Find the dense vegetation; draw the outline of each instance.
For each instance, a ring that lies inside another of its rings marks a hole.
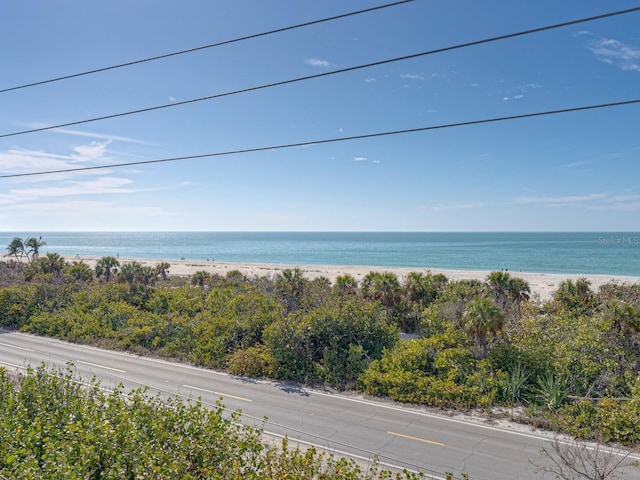
[[[186,279],[167,276],[169,264],[146,268],[135,262],[120,265],[115,257],[102,257],[93,270],[83,262],[67,263],[57,254],[31,255],[26,263],[16,259],[0,263],[0,324],[28,332],[174,358],[240,375],[325,383],[339,389],[352,389],[405,402],[445,408],[482,408],[491,414],[500,407],[519,419],[579,436],[636,445],[640,440],[640,285],[607,284],[594,292],[586,279],[563,282],[550,301],[530,299],[529,285],[505,272],[493,272],[483,281],[450,281],[442,275],[414,272],[402,280],[390,273],[371,272],[359,281],[346,274],[332,283],[326,279],[307,280],[299,269],[286,270],[274,277],[249,278],[236,271],[221,277],[201,271]],[[412,340],[400,340],[399,332],[414,334]]]
[[[265,443],[260,429],[242,426],[237,423],[239,412],[226,416],[222,405],[210,410],[198,403],[186,404],[176,399],[161,402],[140,390],[126,393],[119,388],[107,393],[95,381],[88,385],[75,383],[71,368],[65,372],[48,371],[41,366],[14,380],[0,368],[0,478],[53,480],[58,479],[181,479],[204,480],[289,479],[296,480],[304,478],[348,480],[375,479],[417,479],[423,476],[407,472],[395,474],[378,469],[376,461],[369,469],[363,469],[353,462],[309,449],[304,451],[290,448],[285,440],[280,446]]]

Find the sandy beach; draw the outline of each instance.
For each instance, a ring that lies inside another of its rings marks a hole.
[[[308,279],[327,277],[332,283],[338,276],[349,274],[359,281],[371,271],[394,273],[402,282],[410,272],[430,272],[436,274],[441,273],[451,280],[473,279],[484,280],[491,271],[474,271],[427,268],[397,268],[358,266],[313,265],[244,263],[192,260],[138,259],[120,257],[120,264],[135,261],[145,266],[154,266],[161,262],[170,263],[169,275],[189,276],[198,271],[206,271],[212,274],[226,275],[230,271],[236,270],[250,277],[255,276],[262,276],[273,277],[285,269],[299,268]],[[587,274],[554,274],[510,271],[511,276],[521,278],[529,283],[534,297],[539,296],[540,300],[546,300],[550,298],[561,282],[568,279],[575,280],[581,277],[585,277],[590,280],[593,289],[597,290],[599,286],[612,281],[633,284],[640,283],[640,277]],[[96,261],[101,257],[81,256],[65,257],[68,262],[82,260],[94,268]]]

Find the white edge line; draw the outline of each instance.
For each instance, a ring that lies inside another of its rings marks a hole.
[[[200,391],[204,391],[203,392],[215,394],[216,392],[202,388],[189,385],[185,384],[181,385],[186,388]]]
[[[369,405],[405,413],[409,413],[429,418],[451,422],[467,426],[471,426],[503,433],[511,434],[539,440],[547,442],[553,441],[553,438],[548,438],[544,436],[515,431],[491,426],[478,424],[473,422],[467,422],[465,421],[412,410],[379,403],[362,399],[351,398],[340,395],[336,395],[310,390],[310,393],[325,396],[342,399],[342,400]],[[560,444],[572,445],[572,441],[559,440]],[[630,453],[628,457],[640,459],[640,456]],[[618,455],[624,455],[628,453],[624,451],[614,452]],[[594,447],[587,446],[588,449],[594,449]]]
[[[196,390],[217,395],[224,398],[230,398],[247,402],[253,402],[253,400],[245,397],[242,397],[231,394],[215,391],[210,390],[190,385],[184,384],[182,386],[185,388]]]
[[[231,375],[225,372],[220,372],[215,370],[198,367],[181,363],[177,363],[168,361],[167,360],[157,359],[140,356],[133,356],[134,358],[142,360],[166,365],[175,367],[176,366],[183,368],[216,375],[229,377]],[[115,353],[132,356],[128,354],[125,352],[113,352]]]
[[[341,456],[354,458],[368,462],[373,464],[373,459],[352,453],[346,452],[341,450],[328,448],[321,445],[310,442],[267,431],[263,431],[265,434],[279,438],[286,438],[291,443],[296,442],[317,448],[331,453],[335,453]],[[378,461],[377,464],[384,467],[391,468],[400,471],[407,470],[408,472],[417,474],[421,473],[425,473],[425,475],[429,475],[432,480],[447,480],[444,478],[435,476],[432,474],[428,474],[424,472],[420,472],[396,465],[384,462]]]
[[[28,348],[22,347],[15,345],[7,343],[4,343],[0,342],[0,345],[5,346],[23,351],[31,352],[35,352],[36,351]]]
[[[25,369],[25,367],[20,365],[15,364],[8,362],[0,361],[0,364],[6,365],[11,367],[21,369]]]
[[[93,367],[105,369],[113,371],[120,373],[128,373],[124,370],[123,370],[103,365],[93,363],[80,360],[77,360],[73,363],[78,363],[83,364],[89,366],[93,366]]]
[[[404,413],[408,413],[425,417],[459,424],[467,426],[471,426],[479,428],[486,429],[503,433],[507,433],[545,441],[549,441],[550,439],[540,435],[531,434],[504,429],[465,421],[441,416],[437,415],[389,405],[385,405],[377,402],[361,399],[351,398],[340,395],[336,395],[310,390],[310,393],[325,396],[342,399],[343,400],[396,411]]]
[[[93,346],[73,343],[51,337],[42,337],[22,332],[6,331],[8,333],[12,335],[21,336],[39,340],[46,339],[47,343],[52,341],[72,346],[75,348],[101,352],[104,354],[110,354],[121,357],[127,357],[145,361],[179,367],[222,376],[232,376],[227,373],[181,363],[177,363],[166,360],[152,358],[121,351],[104,349]],[[1,327],[0,331],[4,331]]]

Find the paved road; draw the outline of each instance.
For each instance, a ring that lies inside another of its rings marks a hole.
[[[423,410],[407,408],[395,404],[369,400],[358,396],[335,395],[282,383],[242,379],[221,373],[165,361],[67,343],[47,338],[0,330],[0,366],[20,369],[28,365],[37,366],[43,363],[61,368],[71,361],[79,377],[89,378],[95,375],[105,388],[122,383],[126,389],[148,386],[151,394],[160,392],[164,395],[178,395],[184,398],[199,398],[207,405],[212,405],[222,397],[225,406],[231,410],[242,409],[242,422],[260,426],[266,416],[265,432],[285,436],[307,444],[312,444],[368,462],[377,453],[383,466],[426,472],[440,479],[444,472],[469,473],[472,480],[507,480],[543,478],[529,461],[542,462],[539,451],[550,444],[547,436],[435,415]],[[640,479],[640,468],[625,478]]]

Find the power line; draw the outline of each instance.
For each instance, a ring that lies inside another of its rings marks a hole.
[[[131,162],[113,164],[98,166],[82,167],[54,170],[15,174],[0,175],[0,179],[85,171],[161,163],[183,161],[203,158],[233,155],[314,145],[333,143],[388,136],[475,125],[508,121],[567,113],[599,109],[636,104],[640,104],[640,98],[630,100],[569,108],[515,115],[475,120],[431,126],[343,137],[339,137],[301,142],[242,149],[177,157]]]
[[[140,109],[60,124],[15,132],[0,135],[3,138],[44,131],[110,119],[142,113],[224,97],[304,81],[363,69],[450,51],[508,39],[597,20],[640,11],[640,7],[633,8],[599,15],[561,23],[498,36],[418,53],[379,61],[311,75],[246,88],[197,98],[193,99]]]
[[[22,89],[79,77],[107,71],[149,62],[198,51],[230,44],[292,30],[353,16],[371,12],[412,2],[416,0],[402,0],[387,4],[356,11],[312,21],[268,31],[219,42],[191,48],[174,52],[128,62],[96,69],[49,79],[2,89],[0,89],[1,93]]]

